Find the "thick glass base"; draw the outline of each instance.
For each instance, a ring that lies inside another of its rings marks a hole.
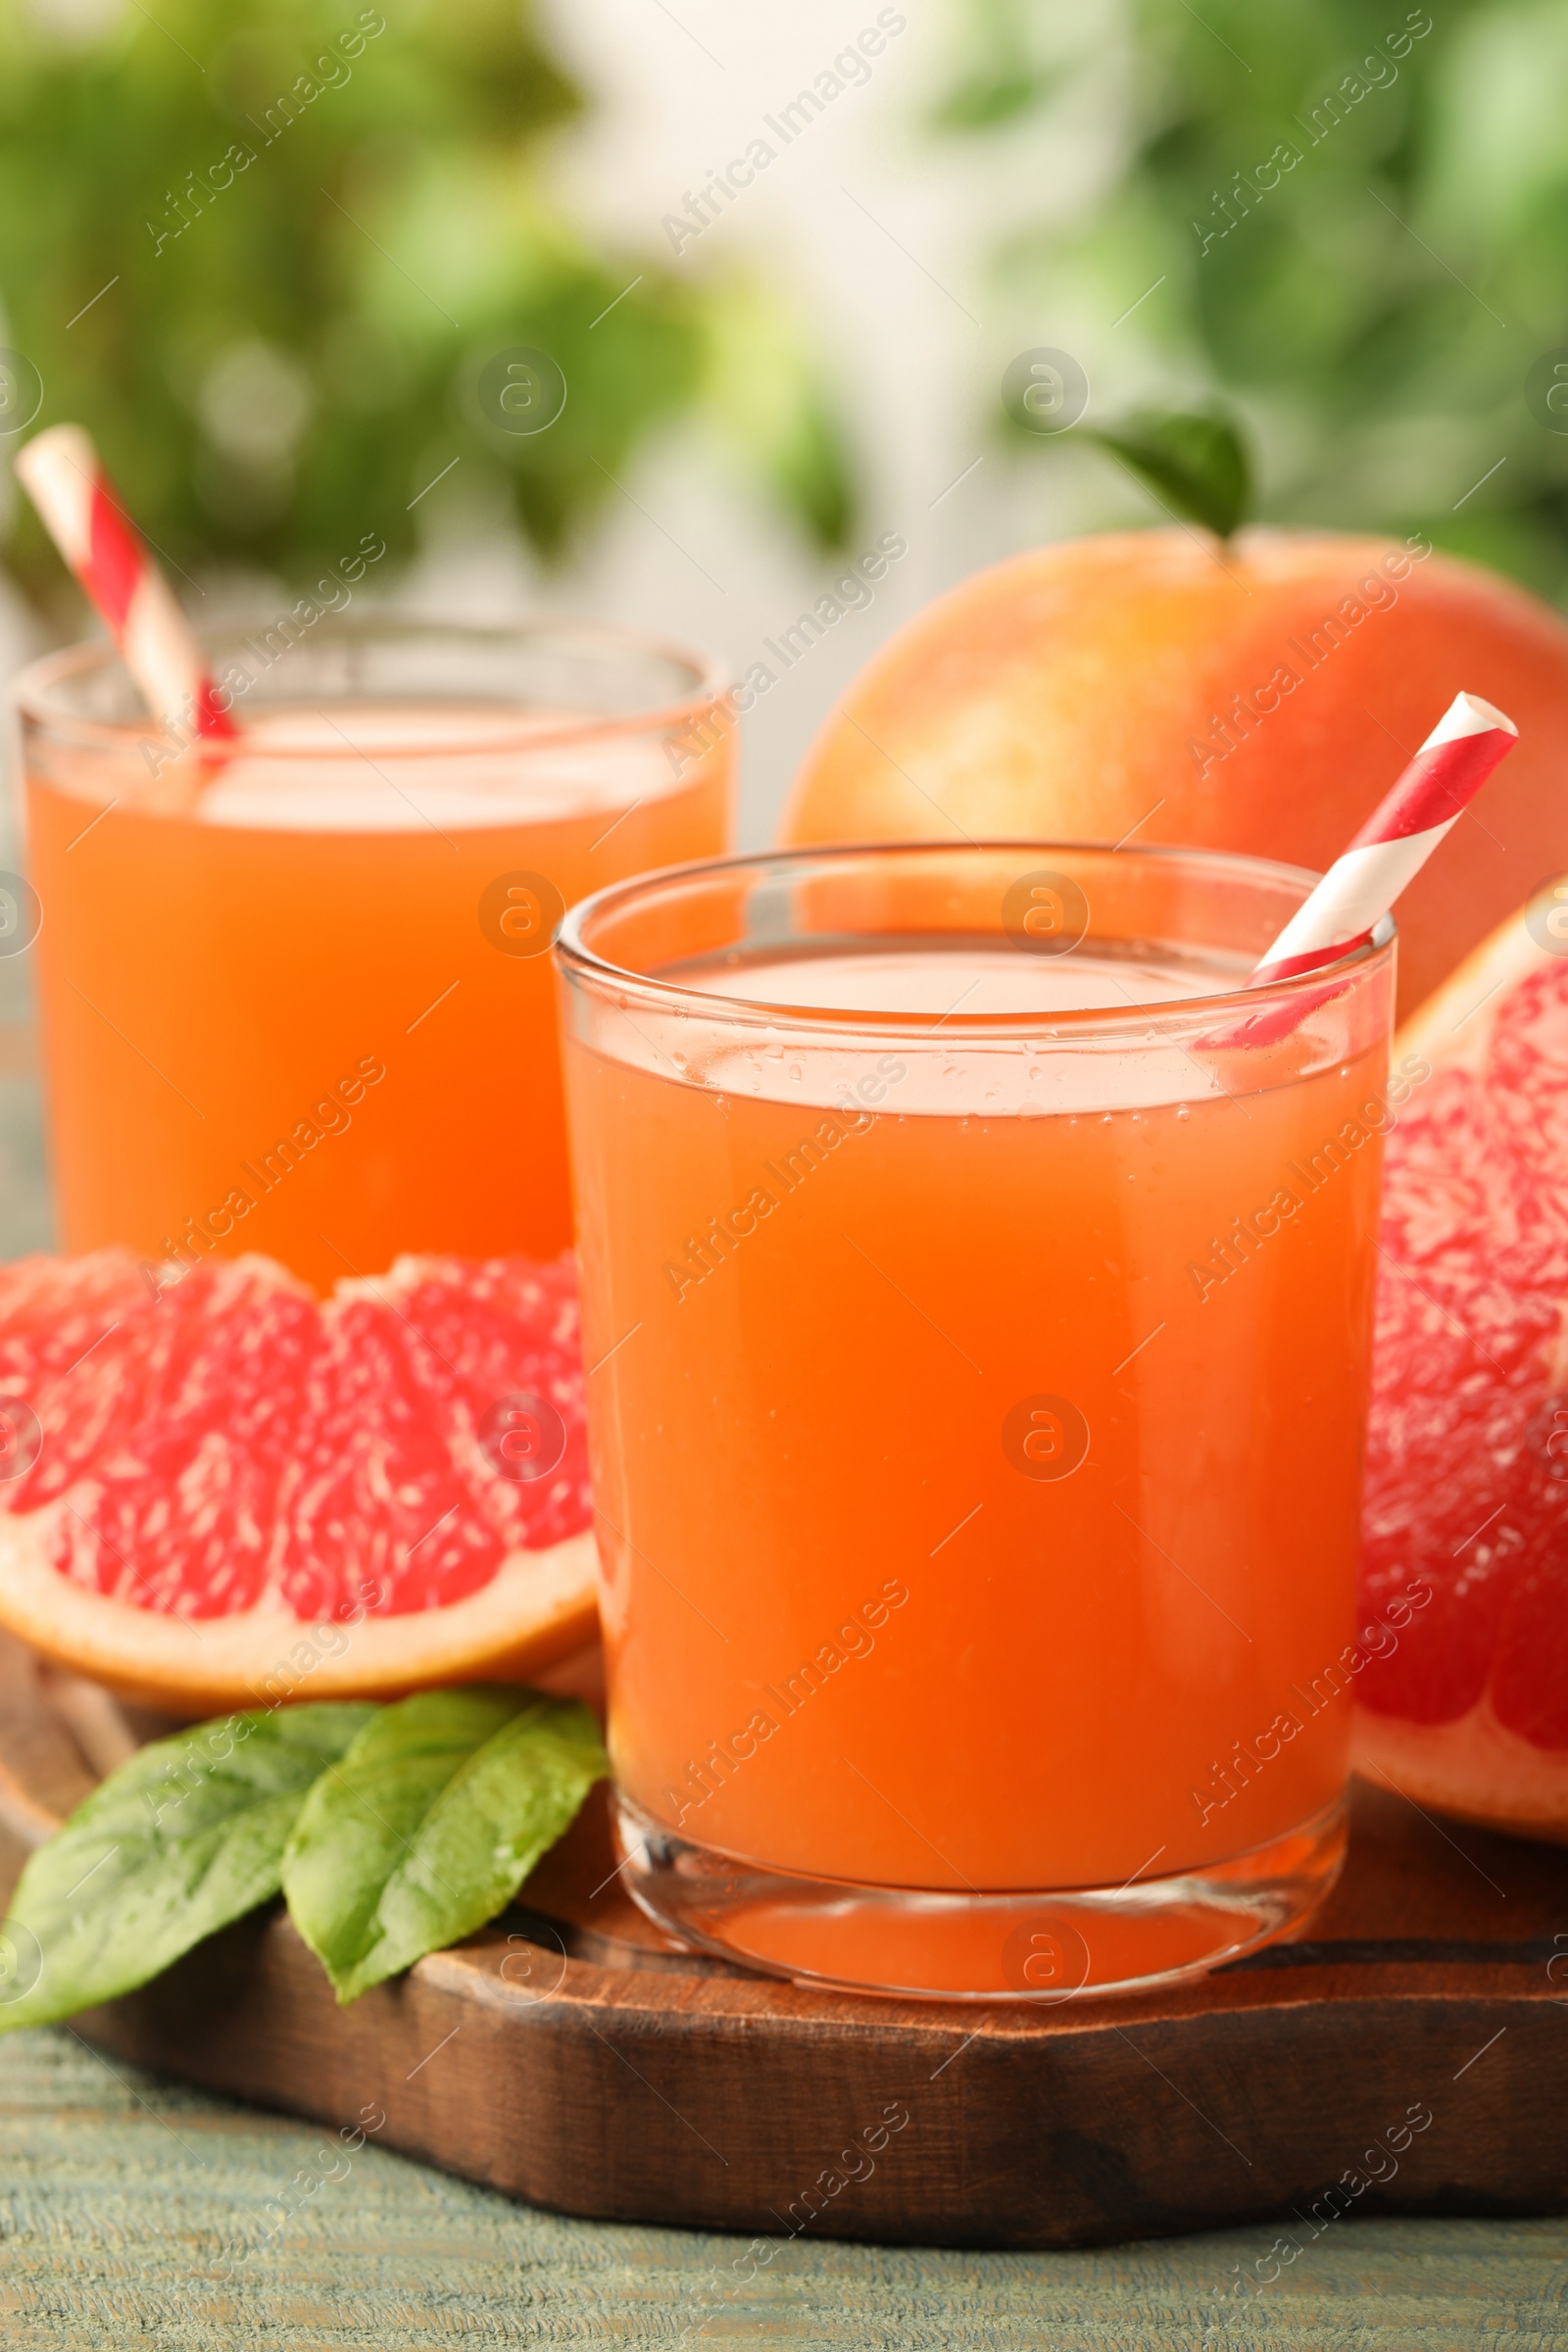
[[[1347,1834],[1346,1807],[1338,1804],[1267,1846],[1199,1870],[1108,1887],[1036,1891],[950,1892],[814,1880],[746,1864],[673,1837],[617,1794],[613,1815],[624,1879],[635,1900],[660,1926],[691,1947],[756,1970],[839,1989],[952,2001],[1047,2003],[1138,1990],[1195,1976],[1250,1952],[1299,1923],[1329,1890],[1343,1863]]]

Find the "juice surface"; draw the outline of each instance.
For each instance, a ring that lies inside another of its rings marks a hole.
[[[122,758],[56,751],[27,776],[28,863],[44,911],[37,947],[54,1168],[65,1249],[124,1243],[148,1257],[262,1250],[323,1288],[350,1272],[377,1272],[403,1250],[555,1256],[571,1233],[549,953],[518,954],[518,906],[484,897],[506,875],[543,877],[566,905],[616,877],[723,848],[728,782],[723,750],[675,774],[660,740],[622,734],[565,746],[486,750],[499,714],[466,706],[378,703],[269,710],[221,769],[150,779],[133,743]]]
[[[1157,1003],[1236,985],[1236,970],[910,947],[880,956],[719,962],[681,981],[757,1001],[918,1010],[907,1051],[895,1038],[857,1100],[828,1047],[731,1043],[680,1073],[652,1056],[632,1067],[575,1040],[566,1047],[593,1440],[616,1776],[647,1814],[700,1843],[779,1869],[893,1886],[990,1889],[1117,1886],[1265,1845],[1337,1801],[1345,1780],[1348,1711],[1342,1653],[1350,1637],[1385,1076],[1384,1049],[1260,1092],[1177,1047],[1058,1061],[1048,1013],[1074,1004]],[[946,1057],[930,1042],[960,995],[966,1011],[1040,1006],[1040,1037],[988,1053],[956,1031]]]

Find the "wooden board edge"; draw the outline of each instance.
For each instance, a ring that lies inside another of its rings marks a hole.
[[[1568,2053],[1555,1997],[1516,1981],[1396,1992],[1364,1982],[1328,2002],[1281,1983],[1214,2020],[1098,2018],[1069,2033],[966,2037],[951,2011],[897,2038],[876,2032],[871,2017],[750,2016],[743,2005],[688,1999],[646,1976],[572,1963],[550,1995],[535,1999],[497,1973],[514,1944],[442,1955],[343,2010],[286,1921],[230,1929],[153,1985],[75,2022],[84,2038],[119,2057],[178,2074],[211,2090],[344,2128],[379,2110],[378,2142],[545,2208],[585,2218],[931,2244],[1058,2248],[1234,2225],[1310,2205],[1397,2130],[1415,2099],[1434,2116],[1385,2181],[1353,2198],[1356,2211],[1568,2211]]]

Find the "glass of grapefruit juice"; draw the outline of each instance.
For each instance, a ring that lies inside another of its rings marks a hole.
[[[1392,922],[1327,971],[1244,995],[1244,977],[1311,885],[1300,870],[1213,854],[1032,845],[848,849],[718,861],[608,889],[572,911],[558,943],[612,1733],[624,1875],[644,1908],[689,1943],[800,1979],[947,1997],[1049,2000],[1173,1978],[1233,1957],[1298,1922],[1330,1886],[1344,1851],[1348,1722],[1339,1663],[1350,1645],[1394,961]]]
[[[260,1250],[323,1289],[351,1271],[377,1271],[403,1250],[553,1257],[569,1242],[569,1204],[549,944],[564,906],[623,875],[722,851],[727,837],[731,737],[710,719],[722,682],[704,660],[616,630],[554,624],[486,628],[325,615],[312,623],[209,639],[209,665],[241,734],[220,758],[166,736],[150,721],[112,648],[86,645],[37,663],[19,681],[29,867],[42,917],[36,950],[55,1190],[62,1246],[74,1251],[119,1242],[157,1261]]]

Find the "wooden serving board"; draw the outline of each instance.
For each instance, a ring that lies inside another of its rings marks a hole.
[[[1361,1787],[1347,1875],[1305,1933],[1186,1988],[1038,2010],[866,2000],[801,1989],[678,1952],[641,1918],[613,1876],[603,1805],[591,1806],[495,1927],[342,2009],[278,1905],[228,1929],[147,1988],[74,2021],[100,2049],[336,2129],[384,2110],[379,2142],[542,2206],[582,2217],[974,2247],[1071,2247],[1277,2216],[1302,2245],[1341,2210],[1518,2216],[1568,2208],[1568,1852],[1432,1820],[1393,1793]],[[126,1720],[89,1686],[47,1681],[26,1651],[0,1641],[0,1826],[34,1842],[125,1748]]]

